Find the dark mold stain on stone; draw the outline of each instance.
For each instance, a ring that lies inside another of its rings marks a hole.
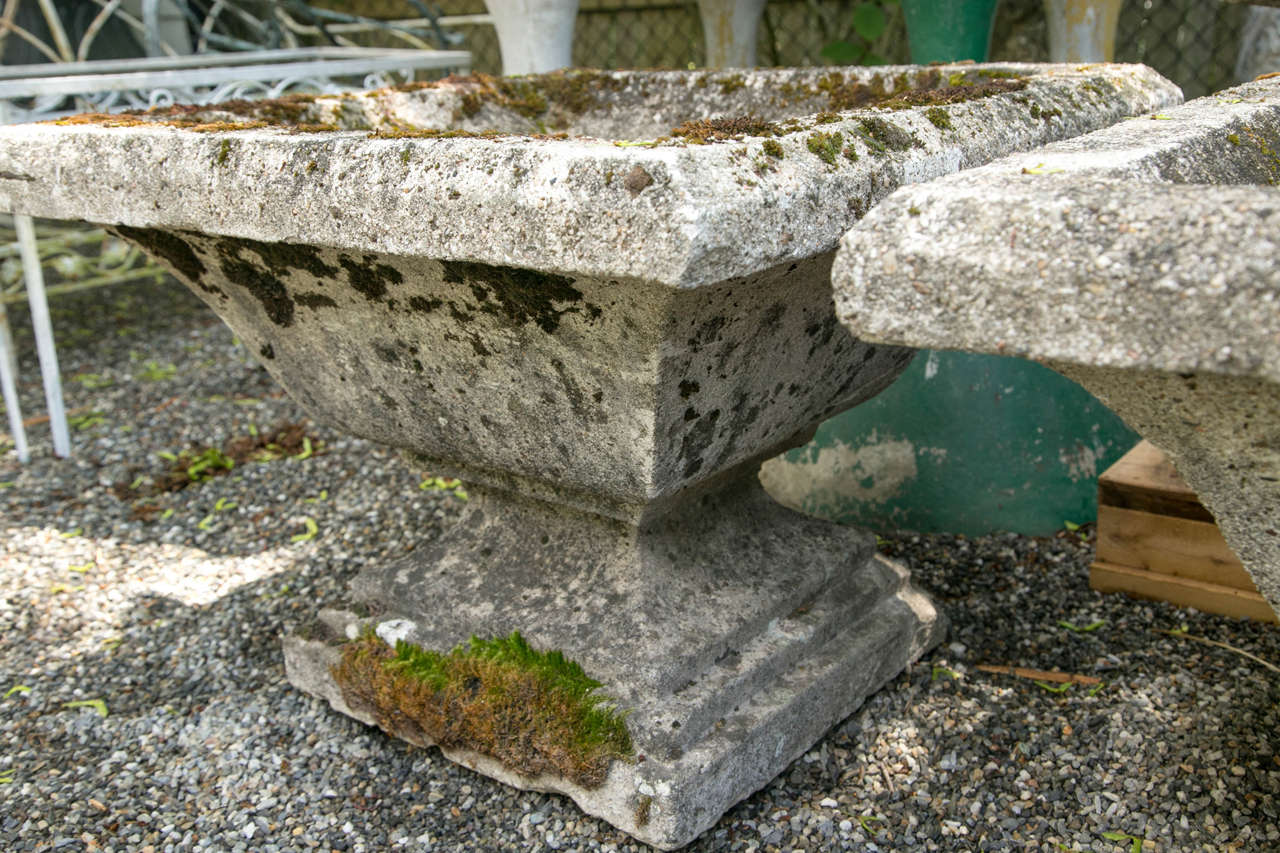
[[[246,248],[255,252],[275,275],[283,275],[292,270],[301,269],[320,279],[336,276],[338,269],[321,261],[318,247],[308,245],[273,242],[269,243],[245,238],[226,238],[219,242],[220,251],[223,245],[235,244],[237,248],[235,255],[239,257],[239,248]]]
[[[637,163],[626,175],[623,182],[624,186],[633,197],[635,197],[654,182],[652,175]]]
[[[297,304],[313,309],[325,307],[330,308],[337,308],[337,302],[327,295],[316,292],[304,292],[296,295],[294,298]]]
[[[379,301],[386,296],[389,284],[403,284],[403,275],[391,265],[375,263],[375,256],[369,255],[363,256],[363,263],[358,263],[348,255],[341,255],[338,263],[347,271],[349,284],[371,301]]]
[[[713,316],[699,325],[687,342],[690,349],[695,353],[699,352],[703,346],[707,346],[720,340],[722,331],[728,320],[723,316]]]
[[[682,380],[679,384],[680,395],[682,399],[687,399],[693,394],[697,393],[700,389],[699,383],[695,381],[686,380]]]
[[[763,334],[771,334],[777,332],[780,326],[781,321],[786,312],[787,308],[784,303],[779,302],[771,305],[762,318],[760,329]]]
[[[244,288],[260,302],[269,319],[278,326],[285,327],[292,325],[294,318],[294,303],[280,279],[270,271],[242,258],[240,252],[243,241],[228,238],[217,241],[217,249],[220,256],[220,269],[228,280]]]
[[[602,313],[600,308],[584,300],[582,292],[573,287],[573,280],[567,277],[520,268],[459,261],[441,261],[445,283],[468,285],[479,305],[460,307],[450,302],[450,312],[458,322],[469,322],[474,316],[463,308],[505,318],[517,326],[532,322],[547,333],[555,333],[564,314],[584,313],[591,319],[598,319]],[[577,303],[564,308],[556,308],[555,303]]]
[[[259,352],[264,359],[270,360],[275,358],[274,347],[268,343],[261,346]]]
[[[607,422],[607,416],[601,409],[588,403],[584,390],[574,379],[561,360],[557,359],[551,359],[551,364],[557,374],[573,412],[583,423],[602,423]],[[593,396],[594,401],[599,402],[600,392]]]
[[[827,345],[831,340],[836,330],[837,321],[834,315],[829,315],[821,321],[813,323],[806,327],[805,334],[812,340],[806,358],[811,360],[815,352]]]
[[[684,465],[683,477],[689,478],[697,474],[703,465],[702,453],[710,446],[714,438],[715,428],[720,416],[720,409],[715,409],[697,419],[683,437],[681,445],[680,457]]]
[[[121,225],[116,227],[115,231],[124,238],[138,245],[151,254],[159,256],[165,260],[180,274],[189,281],[198,282],[206,272],[206,267],[188,243],[173,233],[156,229],[135,228]],[[221,291],[207,286],[206,290]]]
[[[411,310],[419,312],[428,313],[434,311],[444,305],[443,300],[435,298],[431,298],[419,296],[413,296],[408,299],[408,305]]]

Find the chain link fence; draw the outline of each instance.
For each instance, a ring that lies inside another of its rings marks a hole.
[[[1130,0],[1124,6],[1117,35],[1117,61],[1146,63],[1180,85],[1189,99],[1235,84],[1234,72],[1249,7],[1210,0]],[[602,68],[683,68],[704,65],[702,33],[696,3],[665,0],[581,0],[576,27],[573,55],[575,66]],[[828,64],[821,52],[830,42],[856,40],[853,24],[854,9],[864,0],[769,0],[761,23],[757,55],[762,66],[808,66]],[[990,58],[996,61],[1044,61],[1048,58],[1047,29],[1041,0],[1003,0],[998,11]],[[472,51],[474,70],[499,74],[501,64],[497,41],[491,26],[469,25],[454,28],[465,37],[460,47]],[[885,2],[887,27],[868,49],[892,63],[909,61],[903,17],[896,3]],[[440,0],[435,5],[448,16],[484,14],[483,0]],[[411,16],[412,10],[404,0],[357,4],[363,14]],[[333,8],[353,8],[342,0],[327,0]]]

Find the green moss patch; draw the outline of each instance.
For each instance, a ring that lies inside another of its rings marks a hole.
[[[156,455],[166,465],[161,471],[145,474],[136,468],[130,470],[131,481],[122,481],[112,484],[111,491],[117,499],[129,502],[183,490],[190,486],[229,474],[239,466],[251,463],[267,462],[288,457],[305,458],[322,454],[322,441],[308,434],[306,424],[297,422],[282,422],[271,429],[231,438],[222,447],[198,446],[181,450],[176,453],[162,452]],[[150,521],[161,511],[161,507],[150,503],[135,503],[132,509],[132,518]]]
[[[814,132],[807,138],[807,146],[810,152],[818,156],[821,160],[829,165],[835,166],[837,155],[841,153],[843,146],[843,136],[838,132],[830,133]]]
[[[579,115],[598,105],[600,95],[623,88],[627,80],[607,73],[588,70],[563,70],[540,75],[509,77],[496,77],[484,74],[448,77],[438,82],[405,84],[394,88],[399,91],[411,91],[427,88],[446,87],[462,89],[461,102],[455,118],[472,118],[488,105],[511,111],[532,120],[545,119],[547,125],[554,128],[566,125],[571,117]]]
[[[469,749],[491,757],[525,777],[554,772],[587,789],[604,783],[612,761],[631,759],[634,751],[623,716],[598,691],[602,684],[586,675],[580,665],[556,651],[540,651],[531,647],[517,631],[508,636],[489,639],[472,638],[469,644],[441,654],[400,640],[394,651],[372,633],[344,645],[340,662],[331,671],[349,705],[371,713],[384,731],[413,740],[430,740],[443,747]]]
[[[834,71],[822,76],[814,85],[786,84],[778,89],[786,101],[798,98],[825,97],[829,109],[835,111],[875,108],[902,109],[921,106],[936,106],[964,102],[1022,89],[1027,86],[1026,79],[1008,72],[989,72],[973,71],[953,73],[945,79],[934,69],[913,77],[905,72],[894,76],[882,75],[866,80]]]
[[[776,124],[751,115],[741,117],[704,119],[687,121],[670,131],[671,136],[685,139],[690,142],[699,143],[739,139],[745,136],[768,137],[779,135],[784,131]]]

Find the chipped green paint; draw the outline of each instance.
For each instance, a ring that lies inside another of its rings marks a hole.
[[[1096,517],[1096,477],[1139,440],[1117,416],[1073,382],[1037,364],[1009,358],[923,351],[895,384],[871,400],[822,424],[811,443],[765,464],[760,478],[779,501],[820,517],[881,530],[900,529],[980,535],[1003,529],[1029,535],[1048,535],[1061,528],[1063,519],[1085,520]]]

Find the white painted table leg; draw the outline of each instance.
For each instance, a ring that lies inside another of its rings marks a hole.
[[[55,455],[65,457],[70,455],[70,443],[56,351],[32,220],[29,216],[14,214],[14,222],[20,247],[25,279],[51,427]]]
[[[5,305],[0,301],[0,385],[7,414],[10,430],[20,462],[25,463],[29,461],[29,452],[16,387],[16,353],[10,332]]]

